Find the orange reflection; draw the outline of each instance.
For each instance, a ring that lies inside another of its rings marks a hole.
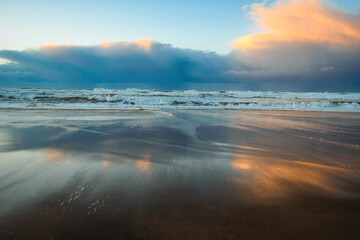
[[[64,152],[65,151],[58,149],[48,148],[43,150],[42,149],[42,154],[46,157],[49,162],[54,163],[65,161],[66,163],[70,163],[71,162],[71,158],[69,154]]]
[[[146,172],[151,170],[152,166],[151,157],[149,154],[145,154],[140,158],[142,159],[136,160],[134,163],[134,159],[124,157],[120,157],[116,155],[110,154],[104,153],[106,154],[102,154],[101,162],[103,166],[103,167],[107,167],[112,164],[116,163],[120,163],[125,166],[135,166],[136,169],[142,172]]]
[[[338,196],[346,197],[353,196],[353,193],[345,191],[339,184],[337,176],[345,176],[360,180],[356,170],[342,168],[313,163],[289,160],[265,156],[259,156],[240,154],[229,164],[233,169],[241,173],[241,177],[232,178],[238,187],[247,189],[253,199],[270,201],[269,200],[273,199],[285,198],[297,195],[293,193],[300,189],[304,191],[326,192]]]
[[[231,164],[232,168],[236,169],[237,170],[248,170],[252,168],[250,164],[242,161],[232,161]]]
[[[111,162],[107,160],[103,159],[105,160],[102,160],[102,165],[105,167],[109,166]]]
[[[110,165],[114,158],[114,156],[110,154],[105,154],[107,153],[103,154],[102,155],[101,162],[104,168],[105,167],[106,167]]]
[[[146,154],[143,157],[143,159],[139,160],[136,161],[136,168],[140,171],[145,172],[149,171],[152,167],[152,164],[150,160],[151,159],[150,155]]]

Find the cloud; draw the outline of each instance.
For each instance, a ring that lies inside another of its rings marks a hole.
[[[340,10],[333,9],[315,0],[297,1],[286,2],[278,1],[274,7],[264,7],[263,5],[255,7],[251,13],[255,18],[259,25],[266,32],[252,34],[236,39],[232,46],[245,50],[269,48],[276,42],[309,43],[338,46],[360,45],[360,16],[348,14]]]
[[[43,86],[70,87],[84,88],[93,87],[138,87],[167,88],[186,88],[188,84],[203,84],[215,82],[222,78],[222,72],[228,70],[227,62],[225,57],[212,52],[207,52],[175,48],[168,44],[163,44],[147,39],[130,42],[111,42],[103,41],[100,45],[86,47],[66,44],[50,44],[42,46],[37,50],[14,51],[8,50],[0,50],[0,57],[16,63],[0,67],[0,80],[5,85],[30,83],[41,80]],[[10,79],[11,73],[20,71],[30,73],[25,80],[19,75]]]
[[[264,31],[237,38],[233,44],[234,50],[231,55],[234,62],[240,62],[249,67],[251,71],[237,71],[236,75],[283,77],[303,79],[310,77],[323,80],[329,76],[330,71],[334,74],[332,78],[336,77],[353,76],[351,81],[359,83],[360,61],[360,14],[349,14],[339,9],[332,8],[316,0],[297,0],[293,1],[277,1],[273,6],[267,7],[263,3],[252,8],[251,15]]]
[[[131,43],[127,43],[130,44],[128,45],[135,44],[139,47],[141,47],[145,50],[150,50],[152,45],[156,42],[152,39],[139,39]],[[107,47],[111,47],[115,46],[119,44],[119,42],[110,42],[105,40],[103,41],[102,41],[100,45],[107,48]],[[123,44],[125,43],[124,41]],[[69,44],[64,44],[67,45]]]

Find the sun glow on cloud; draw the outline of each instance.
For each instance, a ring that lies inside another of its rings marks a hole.
[[[137,45],[145,49],[146,50],[150,50],[151,46],[154,42],[154,40],[150,39],[139,39],[135,41]]]
[[[101,47],[107,48],[115,46],[119,44],[120,43],[132,44],[136,44],[139,47],[147,51],[151,49],[151,47],[155,41],[152,39],[139,39],[134,41],[128,42],[124,41],[124,42],[115,41],[111,41],[103,40],[100,44]],[[49,44],[41,45],[40,48],[42,50],[54,49],[64,47],[75,46],[77,46],[69,43],[47,43]],[[1,60],[0,63],[1,65]]]
[[[236,39],[232,46],[237,49],[248,50],[270,48],[274,43],[289,42],[306,43],[335,46],[339,46],[360,45],[360,16],[348,14],[340,10],[330,8],[317,0],[295,0],[293,1],[277,1],[273,7],[266,7],[262,4],[258,5],[252,5],[252,12],[250,13],[255,19],[259,25],[266,32],[252,34]]]
[[[113,42],[111,42],[104,40],[99,44],[102,46],[106,48],[109,47],[115,43]]]
[[[57,48],[60,47],[65,47],[72,46],[71,44],[67,43],[58,43],[60,44],[54,43],[49,43],[45,45],[41,45],[40,48],[40,49],[44,50]]]
[[[126,43],[131,44],[131,43],[135,44],[140,47],[147,51],[151,49],[151,47],[154,42],[154,40],[150,39],[139,39],[132,42],[123,42]],[[103,47],[108,48],[116,45],[122,42],[114,42],[103,40],[100,45]]]

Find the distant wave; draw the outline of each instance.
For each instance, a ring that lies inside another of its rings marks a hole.
[[[150,109],[237,109],[270,110],[290,110],[313,111],[335,111],[356,112],[360,111],[360,93],[342,93],[308,92],[299,93],[289,92],[280,92],[268,91],[264,92],[254,91],[200,91],[192,90],[182,91],[160,90],[130,89],[123,90],[98,88],[78,90],[74,89],[50,89],[28,88],[0,88],[0,108],[5,109],[11,108],[38,109]]]

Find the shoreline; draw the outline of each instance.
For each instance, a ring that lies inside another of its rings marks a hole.
[[[157,108],[159,109],[146,108],[121,109],[112,108],[114,109],[88,109],[84,108],[80,109],[55,108],[54,108],[0,108],[0,111],[58,111],[65,111],[98,112],[123,112],[130,111],[128,112],[147,111],[161,111],[165,112],[182,111],[233,111],[256,112],[274,112],[272,113],[280,112],[278,113],[285,112],[291,112],[295,113],[297,112],[302,113],[300,112],[309,113],[333,113],[352,114],[356,114],[354,115],[360,114],[360,111],[343,111],[309,110],[292,110],[280,109],[276,110],[272,109],[243,109],[229,108],[209,109],[185,108],[181,109],[173,108]]]

